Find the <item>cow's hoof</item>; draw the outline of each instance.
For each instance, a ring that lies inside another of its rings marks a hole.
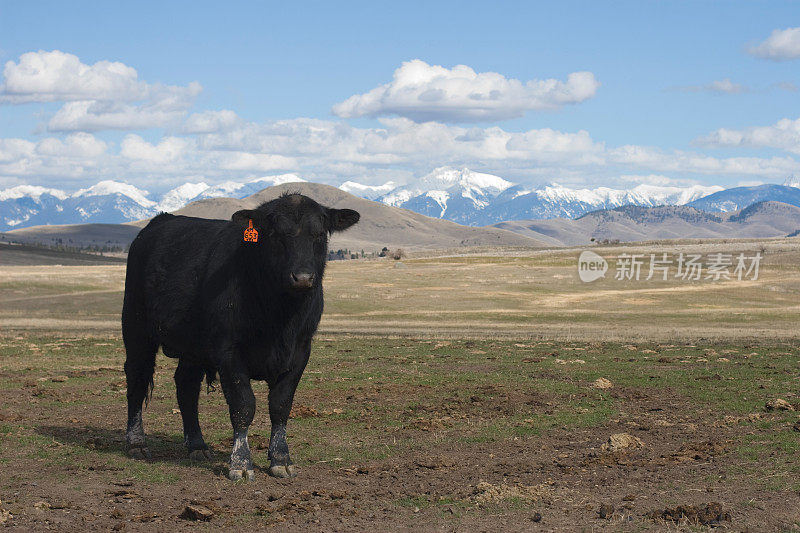
[[[189,452],[189,459],[196,461],[203,461],[212,459],[212,455],[211,450],[207,449],[196,449]]]
[[[278,466],[271,466],[268,471],[269,475],[273,477],[280,478],[292,478],[297,476],[297,471],[294,465],[282,465]]]
[[[250,470],[230,469],[229,474],[229,479],[236,481],[242,480],[249,481],[254,481],[255,477],[254,470]]]
[[[146,446],[142,445],[130,445],[127,450],[127,455],[132,458],[137,459],[150,459],[152,456],[149,450]]]

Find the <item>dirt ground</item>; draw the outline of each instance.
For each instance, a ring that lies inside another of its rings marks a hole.
[[[703,531],[800,531],[800,344],[797,340],[800,240],[784,239],[765,242],[658,243],[599,250],[602,254],[766,250],[758,281],[578,281],[575,250],[413,257],[401,262],[332,262],[326,275],[326,310],[288,427],[290,449],[301,474],[294,480],[276,480],[266,475],[269,428],[264,383],[254,386],[259,408],[250,435],[258,477],[252,483],[233,483],[225,478],[232,431],[220,390],[201,394],[200,423],[215,455],[210,463],[187,460],[173,382],[174,362],[159,355],[153,396],[144,419],[153,460],[136,462],[124,453],[125,385],[119,323],[125,265],[0,266],[0,524],[12,531],[204,530],[234,527],[244,530],[401,531]]]
[[[144,462],[126,458],[123,447],[125,400],[122,344],[116,335],[4,332],[0,338],[0,521],[11,530],[62,530],[182,531],[234,527],[244,530],[297,531],[430,531],[674,531],[679,530],[800,531],[800,435],[797,367],[800,347],[794,342],[702,344],[476,341],[320,335],[297,396],[289,429],[289,444],[301,474],[294,480],[277,480],[266,475],[269,428],[265,410],[266,386],[255,387],[260,409],[250,437],[257,469],[255,482],[231,482],[225,477],[231,430],[220,391],[201,394],[201,425],[216,454],[210,463],[186,460],[172,379],[175,362],[159,356],[154,395],[144,417],[153,459]],[[769,410],[766,403],[778,398],[786,400]]]

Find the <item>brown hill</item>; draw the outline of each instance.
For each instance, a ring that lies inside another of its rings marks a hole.
[[[51,225],[33,226],[5,232],[0,234],[3,240],[29,244],[41,244],[51,246],[59,245],[78,248],[101,248],[118,247],[125,248],[133,239],[139,231],[138,227],[125,224],[73,224],[69,225]]]
[[[543,247],[543,242],[499,228],[464,226],[445,220],[428,217],[408,210],[390,206],[357,197],[332,186],[312,183],[291,183],[267,188],[244,199],[219,198],[196,201],[178,210],[174,214],[210,218],[228,219],[236,210],[253,208],[286,192],[299,192],[328,207],[356,209],[361,215],[361,220],[357,225],[343,233],[334,235],[330,245],[330,249],[344,248],[369,251],[379,250],[383,247],[413,249],[436,249],[469,246],[524,246]]]
[[[12,244],[0,242],[0,266],[60,265],[65,266],[111,264],[124,262],[125,258],[103,256],[94,254],[57,250],[36,246],[21,244]]]

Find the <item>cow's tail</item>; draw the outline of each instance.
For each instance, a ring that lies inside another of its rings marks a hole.
[[[135,405],[141,405],[142,400],[146,407],[151,397],[154,384],[155,361],[157,345],[149,344],[145,346],[136,346],[136,349],[131,348],[131,343],[126,341],[126,346],[128,354],[124,366],[127,379],[127,393],[129,400]]]
[[[216,369],[210,368],[205,368],[205,374],[207,389],[207,393],[213,392],[216,388],[214,384],[217,378],[217,373]]]
[[[129,408],[135,412],[140,409],[143,401],[147,405],[152,394],[156,355],[159,345],[158,341],[153,338],[146,317],[146,309],[144,297],[142,290],[142,282],[136,259],[138,255],[137,249],[141,246],[138,236],[130,248],[126,278],[122,314],[122,332],[126,353],[126,358],[124,366],[127,382],[127,394],[129,402]]]

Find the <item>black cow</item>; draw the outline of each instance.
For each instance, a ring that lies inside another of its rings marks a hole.
[[[156,352],[160,346],[166,356],[179,359],[174,378],[188,452],[193,459],[211,458],[198,423],[198,398],[204,375],[209,385],[218,374],[234,431],[229,477],[234,480],[253,477],[253,467],[246,434],[255,414],[255,400],[250,383],[251,379],[265,380],[269,386],[269,412],[272,426],[269,450],[270,475],[289,478],[297,474],[289,455],[285,429],[298,383],[309,359],[311,343],[323,310],[322,280],[327,254],[328,235],[354,225],[361,217],[355,210],[327,208],[301,194],[286,194],[251,210],[237,211],[229,222],[163,214],[157,216],[138,234],[129,251],[122,318],[123,337],[127,355],[126,362],[128,413],[126,440],[129,455],[139,458],[149,457],[142,424],[142,405],[152,389]]]

